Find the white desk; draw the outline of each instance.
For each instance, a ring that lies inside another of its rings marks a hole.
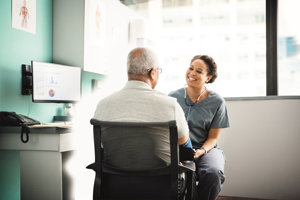
[[[72,129],[68,128],[48,127],[40,127],[30,128],[29,139],[28,143],[22,143],[20,137],[21,127],[0,127],[0,150],[15,150],[20,151],[20,172],[21,200],[28,200],[26,199],[35,200],[51,200],[74,199],[74,195],[72,191],[72,181],[64,167],[64,165],[72,155],[72,150],[74,150],[74,134],[72,133]]]

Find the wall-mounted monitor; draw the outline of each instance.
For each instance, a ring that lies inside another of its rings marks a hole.
[[[69,103],[76,102],[80,101],[81,95],[81,68],[79,67],[70,66],[43,62],[33,61],[31,62],[32,70],[32,84],[33,88],[32,95],[32,101],[35,102],[61,103]]]

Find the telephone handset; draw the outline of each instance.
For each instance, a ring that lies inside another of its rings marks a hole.
[[[0,112],[0,126],[20,126],[22,127],[21,132],[21,139],[23,143],[27,143],[29,140],[29,136],[28,134],[30,131],[28,126],[31,125],[40,124],[40,122],[24,115],[18,114],[17,114],[14,112],[9,112],[4,111]],[[26,134],[26,138],[24,140],[24,133]]]

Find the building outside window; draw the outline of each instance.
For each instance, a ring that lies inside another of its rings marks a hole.
[[[278,3],[278,76],[278,95],[300,95],[300,28],[297,21],[300,16],[299,10],[300,6],[300,0],[279,0]]]

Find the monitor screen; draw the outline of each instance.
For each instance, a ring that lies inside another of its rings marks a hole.
[[[66,103],[76,102],[80,100],[81,96],[81,68],[72,66],[69,66],[51,63],[33,61],[31,62],[32,70],[32,77],[33,91],[32,98],[33,102]]]

